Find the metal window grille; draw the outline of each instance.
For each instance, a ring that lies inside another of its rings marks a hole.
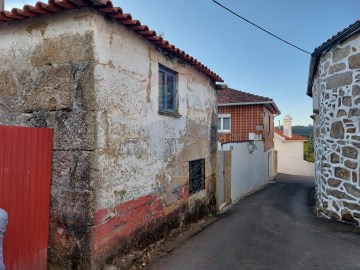
[[[189,189],[190,195],[195,193],[205,188],[205,159],[201,159],[197,160],[194,160],[189,162]]]

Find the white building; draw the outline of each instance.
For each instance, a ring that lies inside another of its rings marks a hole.
[[[282,173],[295,175],[299,175],[314,176],[314,164],[306,161],[303,159],[304,153],[304,143],[307,139],[306,138],[292,133],[292,118],[288,115],[286,115],[283,120],[283,131],[275,128],[274,143],[274,147],[277,154],[277,172]]]

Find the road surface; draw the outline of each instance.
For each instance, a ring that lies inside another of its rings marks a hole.
[[[360,270],[360,229],[352,225],[319,218],[315,215],[313,209],[314,187],[313,178],[296,176],[282,175],[274,183],[245,198],[225,212],[219,215],[215,222],[210,225],[180,244],[165,255],[160,257],[147,267],[147,269],[160,270],[195,270],[256,269],[273,270],[312,269],[336,270],[345,269]]]

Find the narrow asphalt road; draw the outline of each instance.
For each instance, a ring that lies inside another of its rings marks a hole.
[[[217,221],[213,223],[172,250],[168,254],[157,259],[147,269],[159,270],[246,269],[274,269],[278,270],[307,269],[322,269],[326,270],[335,269],[360,269],[360,229],[352,225],[332,221],[317,217],[314,213],[314,187],[313,178],[296,176],[281,175],[274,183],[245,198],[224,213],[219,215]]]

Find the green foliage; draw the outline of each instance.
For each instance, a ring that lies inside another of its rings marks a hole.
[[[293,126],[292,129],[293,134],[296,134],[305,137],[309,138],[313,138],[314,131],[313,127],[314,129],[313,125],[310,125],[306,126]]]
[[[309,162],[314,162],[314,141],[313,137],[310,137],[304,144],[304,160],[305,160]]]

